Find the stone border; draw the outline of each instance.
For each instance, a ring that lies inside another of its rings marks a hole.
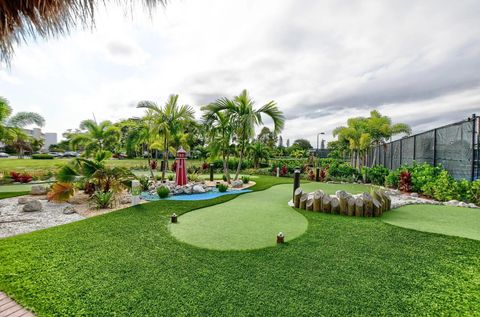
[[[10,298],[4,293],[0,291],[0,317],[35,317],[35,315],[29,311],[25,309]]]

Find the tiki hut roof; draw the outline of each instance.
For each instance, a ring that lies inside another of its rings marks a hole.
[[[35,37],[39,36],[45,38],[68,33],[71,29],[78,26],[89,27],[94,26],[95,11],[99,5],[108,2],[120,3],[131,7],[135,3],[140,3],[150,9],[159,3],[165,4],[167,0],[55,0],[0,0],[0,62],[9,62],[13,53],[13,44],[25,41],[27,37]]]

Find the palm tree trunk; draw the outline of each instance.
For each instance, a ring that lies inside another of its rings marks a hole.
[[[223,159],[224,175],[225,175],[227,179],[227,183],[230,184],[231,181],[230,176],[228,164],[229,156],[225,156],[225,154],[224,153],[222,157]]]
[[[165,182],[165,178],[167,166],[168,158],[168,142],[166,136],[164,139],[164,143],[163,160],[162,176],[161,181],[162,179],[162,183]]]

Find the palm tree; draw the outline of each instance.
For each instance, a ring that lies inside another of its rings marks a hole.
[[[152,122],[151,133],[155,136],[159,136],[159,141],[150,146],[154,148],[163,150],[162,182],[165,181],[165,176],[168,166],[169,152],[175,153],[176,149],[173,148],[173,146],[183,145],[188,146],[183,142],[187,140],[184,134],[186,128],[188,124],[194,121],[194,111],[189,105],[178,105],[178,95],[170,95],[168,100],[162,108],[155,103],[150,101],[141,101],[136,107],[146,109],[146,118]]]
[[[221,99],[216,102],[214,108],[219,111],[226,110],[231,119],[235,132],[236,140],[239,146],[239,161],[235,177],[237,181],[244,158],[246,148],[248,143],[254,136],[256,126],[263,125],[262,115],[266,115],[272,119],[274,124],[274,133],[278,135],[284,127],[285,118],[283,114],[278,108],[274,101],[270,101],[258,109],[254,109],[255,102],[248,94],[247,90],[243,90],[240,95],[236,96],[231,100],[226,98]]]
[[[25,127],[32,124],[41,127],[46,123],[43,117],[37,113],[33,112],[19,112],[12,116],[12,109],[7,99],[0,96],[0,141],[3,141],[8,144],[12,144],[19,151],[20,157],[23,157],[24,150],[29,148],[30,137],[22,130]]]
[[[110,121],[103,121],[98,124],[93,120],[83,120],[80,125],[80,129],[86,131],[84,132],[73,135],[71,139],[71,147],[76,148],[79,146],[83,146],[87,157],[100,151],[108,150],[112,150],[120,138],[120,129],[112,124]]]
[[[220,110],[225,101],[226,98],[222,99],[219,99],[215,102],[201,108],[204,113],[202,118],[204,126],[207,127],[207,131],[210,139],[209,146],[211,150],[211,154],[214,156],[220,154],[222,158],[224,174],[229,184],[230,182],[230,175],[228,162],[231,154],[234,152],[231,141],[233,136],[234,128],[230,117],[225,110]]]
[[[265,159],[266,160],[270,157],[270,153],[267,147],[263,144],[257,141],[250,145],[247,149],[247,153],[249,157],[253,160],[255,168],[259,168],[259,164],[261,160]]]
[[[371,141],[371,137],[366,130],[366,119],[362,117],[355,117],[347,120],[347,126],[342,126],[337,128],[333,130],[333,136],[338,136],[338,140],[342,143],[348,143],[351,154],[352,162],[352,166],[360,168],[362,164],[361,161],[361,155],[367,150],[370,145]]]
[[[411,129],[409,125],[402,123],[392,124],[391,119],[387,116],[382,116],[378,110],[374,110],[370,112],[370,116],[367,120],[366,129],[371,137],[375,152],[373,156],[372,165],[370,166],[374,166],[376,162],[376,158],[379,145],[384,144],[389,140],[395,135],[403,133],[407,135],[411,134]]]

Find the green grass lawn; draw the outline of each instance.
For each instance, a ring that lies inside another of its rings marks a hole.
[[[480,310],[480,241],[409,230],[389,225],[376,218],[359,218],[300,211],[308,221],[308,229],[303,235],[283,246],[247,251],[217,251],[197,248],[178,241],[168,233],[169,216],[173,213],[183,214],[192,210],[239,199],[232,196],[225,196],[212,200],[192,202],[170,201],[153,202],[73,223],[15,237],[0,240],[0,289],[40,316],[63,315],[114,316],[169,316],[174,315],[233,316],[260,315],[264,316],[437,315],[476,315]],[[261,178],[257,180],[257,189],[265,189],[276,182],[291,182],[291,179]]]
[[[12,192],[0,192],[0,199],[2,199],[14,197],[25,195],[29,194],[29,191],[16,191]]]
[[[199,247],[218,250],[240,250],[261,248],[276,245],[276,235],[280,232],[284,232],[286,241],[295,239],[307,230],[308,224],[306,218],[289,206],[287,202],[291,199],[292,191],[292,184],[286,184],[273,187],[267,190],[243,195],[233,200],[220,205],[212,206],[194,211],[180,216],[177,223],[169,226],[171,233],[179,240]],[[301,185],[303,189],[310,192],[320,189],[332,194],[339,189],[345,189],[354,194],[370,190],[368,186],[353,184],[346,185],[334,184],[309,183]]]
[[[381,218],[385,222],[397,226],[427,232],[437,233],[480,240],[480,210],[475,209],[447,206],[421,205],[410,205],[396,209],[392,212],[387,213]]]

